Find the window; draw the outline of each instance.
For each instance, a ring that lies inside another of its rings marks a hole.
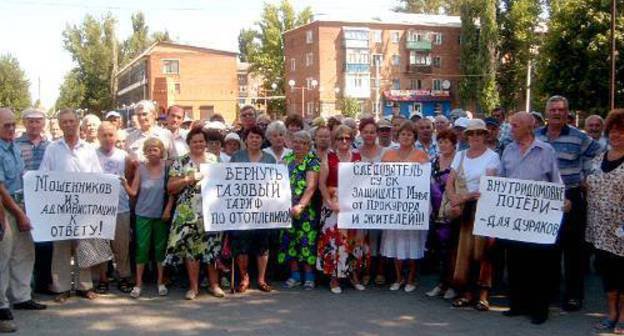
[[[400,90],[400,80],[398,79],[393,79],[392,82],[392,89],[395,90]]]
[[[457,38],[458,44],[461,45],[462,43],[462,39],[460,34]]]
[[[442,84],[441,86],[442,81],[439,79],[434,79],[433,81],[433,85],[432,90],[442,90]]]
[[[309,44],[313,43],[313,31],[309,30],[306,33],[306,43]]]
[[[347,63],[350,64],[370,64],[370,56],[368,52],[369,51],[362,51],[348,50],[347,53]]]
[[[238,78],[238,84],[241,85],[247,85],[247,76],[244,74],[240,74],[236,77]]]
[[[174,90],[176,94],[180,94],[181,92],[181,88],[180,83],[175,83],[174,86]]]
[[[214,105],[203,105],[199,107],[200,113],[200,119],[202,120],[206,120],[210,118],[214,113]]]
[[[400,33],[398,32],[392,32],[391,35],[391,39],[392,43],[398,44],[400,41]]]
[[[419,53],[415,51],[410,51],[410,65],[430,65],[431,63],[431,58],[428,54],[420,53]]]
[[[383,55],[379,54],[375,54],[374,56],[373,54],[373,65],[377,67],[381,67],[383,62]]]
[[[309,116],[314,114],[315,103],[313,102],[307,102],[306,105],[306,115],[308,115]]]
[[[313,53],[306,53],[306,56],[305,60],[306,60],[305,62],[306,66],[310,66],[313,65]]]
[[[443,42],[443,35],[441,33],[437,33],[433,35],[433,44],[437,45],[441,45]]]
[[[314,80],[313,78],[309,77],[307,78],[306,79],[306,85],[307,89],[313,89],[314,87],[312,83]]]
[[[369,37],[369,31],[367,30],[345,30],[344,33],[345,39],[350,40],[363,40],[368,41]]]
[[[179,60],[162,60],[163,64],[162,73],[165,74],[179,74]]]
[[[393,55],[392,58],[392,65],[395,66],[400,66],[400,56],[398,55]]]
[[[295,58],[291,58],[290,61],[290,69],[291,71],[295,71],[296,69],[296,62]]]
[[[410,82],[410,86],[412,90],[418,90],[422,89],[422,81],[419,79],[411,79]]]
[[[373,39],[374,43],[382,43],[383,41],[383,31],[381,30],[374,30],[373,33]]]
[[[436,55],[433,59],[433,66],[439,68],[441,67],[441,57],[437,56]]]

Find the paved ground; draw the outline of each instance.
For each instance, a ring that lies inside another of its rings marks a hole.
[[[425,297],[424,293],[433,284],[434,278],[426,277],[416,292],[409,294],[403,292],[391,293],[387,289],[371,288],[362,293],[349,289],[341,295],[333,295],[324,288],[319,288],[311,292],[305,292],[300,289],[286,290],[280,289],[268,294],[254,290],[242,295],[229,296],[225,299],[217,299],[204,294],[192,303],[183,299],[184,289],[174,289],[168,298],[158,298],[154,287],[147,288],[143,298],[135,300],[117,292],[99,298],[94,302],[73,298],[63,305],[54,304],[50,297],[41,297],[42,301],[50,305],[48,310],[41,312],[15,312],[16,320],[20,329],[19,335],[265,335],[357,335],[361,336],[378,335],[503,335],[507,336],[518,335],[526,336],[535,335],[593,335],[592,326],[600,317],[604,309],[604,301],[598,278],[591,276],[588,286],[588,297],[584,311],[567,315],[555,307],[551,307],[551,318],[545,325],[533,327],[525,317],[509,318],[501,316],[500,312],[505,309],[503,297],[493,298],[493,310],[484,314],[470,309],[455,309],[442,299]]]

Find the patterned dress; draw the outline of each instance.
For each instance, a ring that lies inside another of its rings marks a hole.
[[[176,204],[170,231],[167,249],[166,250],[165,264],[172,265],[177,265],[183,263],[185,259],[207,263],[214,263],[220,255],[222,247],[222,233],[207,233],[204,231],[202,207],[201,190],[199,184],[192,186],[186,186],[177,196]],[[169,176],[174,177],[183,177],[192,171],[199,172],[199,167],[191,159],[188,153],[175,160],[169,172]],[[212,154],[206,153],[206,163],[215,163],[219,160]]]
[[[332,211],[325,203],[320,213],[321,234],[318,242],[317,269],[326,275],[339,278],[345,278],[358,270],[364,270],[370,263],[370,250],[366,234],[366,230],[358,230],[352,229],[346,230],[338,229],[337,224],[337,214]],[[338,184],[338,166],[339,160],[335,152],[328,153],[327,163],[329,167],[329,175],[326,183],[328,187],[336,188]],[[357,162],[361,161],[360,153],[354,152],[352,156],[352,162]]]
[[[300,263],[305,263],[313,267],[316,265],[316,254],[318,230],[317,225],[317,211],[312,203],[306,207],[298,218],[293,217],[292,222],[292,228],[281,232],[279,253],[277,258],[279,263],[289,262],[294,260]],[[314,172],[318,173],[320,169],[320,164],[318,158],[315,154],[311,152],[306,155],[301,163],[297,164],[294,153],[291,152],[284,157],[284,162],[288,167],[290,179],[293,206],[299,203],[307,187],[306,180],[306,176],[308,172]]]

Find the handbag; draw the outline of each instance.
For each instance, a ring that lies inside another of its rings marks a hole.
[[[84,269],[100,264],[107,261],[112,260],[113,256],[109,240],[101,239],[80,239],[77,244],[76,251],[76,260],[79,267]]]
[[[461,156],[458,170],[454,180],[454,188],[456,194],[461,195],[467,193],[467,188],[463,164],[466,153],[467,152],[463,151]],[[444,218],[451,220],[458,218],[460,215],[456,214],[452,211],[453,207],[449,198],[446,190],[442,197],[442,201],[438,216]],[[461,211],[459,212],[460,214],[463,212],[464,204],[459,205]]]

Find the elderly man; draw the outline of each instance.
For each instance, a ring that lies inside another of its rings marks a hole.
[[[241,139],[245,139],[245,133],[251,128],[256,125],[256,115],[257,113],[254,107],[250,105],[245,105],[247,106],[242,107],[240,111],[240,125],[241,127],[238,133]]]
[[[603,134],[604,126],[604,120],[601,116],[597,115],[589,115],[585,120],[584,125],[584,129],[587,134],[593,139],[599,143],[601,147],[601,151],[606,151],[608,146],[607,139]]]
[[[506,120],[506,110],[502,107],[495,107],[491,113],[491,117],[497,120],[499,124],[500,129],[498,138],[500,142],[504,145],[512,141],[510,132],[511,130],[510,124]]]
[[[0,241],[0,332],[13,332],[17,330],[10,309],[9,299],[13,300],[13,309],[25,309],[36,310],[45,309],[46,306],[32,301],[30,285],[35,256],[34,247],[31,234],[31,224],[23,209],[23,184],[22,173],[24,166],[19,145],[14,142],[16,122],[13,112],[9,109],[0,109],[0,157],[0,195],[2,203],[2,211],[0,220],[4,233]]]
[[[415,144],[416,149],[421,150],[428,154],[431,161],[439,154],[439,149],[437,143],[433,138],[434,126],[432,122],[428,118],[424,118],[420,119],[416,122],[416,126],[418,133],[417,140]]]
[[[79,120],[75,110],[66,108],[61,110],[58,115],[59,124],[64,133],[64,137],[48,145],[41,163],[40,170],[44,171],[101,173],[102,169],[94,146],[79,138]],[[52,291],[59,294],[55,300],[61,304],[69,298],[72,285],[72,267],[71,260],[72,254],[78,242],[74,240],[54,241],[51,270],[52,274]],[[93,287],[90,269],[80,268],[78,279],[76,283],[79,295],[88,299],[94,299],[98,296],[93,291]]]
[[[116,129],[122,129],[123,127],[123,118],[121,114],[119,112],[115,111],[109,111],[105,116],[104,120],[110,122],[118,128]]]
[[[544,281],[543,275],[552,272],[552,268],[557,268],[556,257],[556,251],[553,245],[545,245],[513,241],[505,241],[504,244],[507,248],[508,270],[510,290],[510,309],[502,314],[506,316],[530,315],[533,324],[542,324],[548,317],[548,305],[554,289],[553,282]],[[557,155],[552,146],[534,137],[534,125],[535,121],[531,114],[524,112],[518,112],[510,118],[512,142],[507,145],[503,153],[499,175],[505,177],[526,180],[562,183],[557,161]]]
[[[434,119],[434,126],[436,134],[441,132],[441,131],[449,129],[450,125],[450,121],[449,120],[446,116],[442,115],[437,115]]]
[[[25,164],[25,171],[38,170],[45,151],[50,142],[44,136],[44,132],[46,117],[43,111],[35,109],[26,109],[22,115],[22,122],[26,129],[25,133],[21,136],[15,139],[15,143],[21,148],[21,156]],[[35,244],[35,291],[41,293],[48,293],[51,282],[50,263],[51,265],[52,244],[49,242],[39,242]]]
[[[392,143],[392,125],[389,121],[385,119],[381,119],[377,124],[377,141],[380,146],[386,148],[390,147]]]
[[[126,138],[126,149],[133,159],[141,161],[145,161],[145,157],[143,151],[143,144],[146,139],[153,137],[157,138],[163,142],[167,155],[167,159],[172,160],[178,156],[176,150],[173,137],[170,131],[156,125],[156,109],[154,103],[147,100],[143,100],[136,104],[134,110],[134,114],[137,120],[137,128],[131,131]]]
[[[88,114],[83,117],[81,124],[81,128],[85,136],[85,141],[90,144],[97,146],[98,144],[97,135],[97,131],[102,121],[96,115],[92,114]]]
[[[585,178],[590,172],[592,168],[592,160],[600,151],[600,145],[586,134],[574,127],[567,125],[569,108],[568,101],[564,96],[553,96],[548,99],[546,109],[548,124],[536,130],[537,138],[552,145],[556,152],[561,176],[566,188],[566,198],[571,202],[572,210],[564,216],[558,239],[564,259],[564,277],[565,287],[562,308],[567,311],[576,311],[581,309],[584,296],[584,279],[587,262],[585,249],[586,205],[584,193],[582,186]],[[559,273],[551,275],[558,278]]]
[[[177,155],[181,156],[189,152],[189,148],[186,139],[188,132],[188,130],[182,128],[182,124],[185,118],[185,113],[182,107],[175,105],[168,107],[166,118],[166,127],[171,133],[173,137],[173,144],[175,148]]]

